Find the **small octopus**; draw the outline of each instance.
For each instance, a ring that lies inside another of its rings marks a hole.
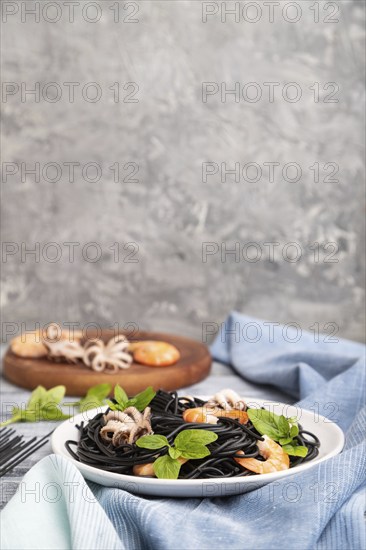
[[[115,446],[119,446],[123,444],[132,444],[143,435],[152,434],[151,421],[151,409],[147,406],[142,414],[134,407],[129,407],[123,411],[109,411],[104,417],[106,424],[101,428],[100,433],[101,437],[107,442],[111,442]]]

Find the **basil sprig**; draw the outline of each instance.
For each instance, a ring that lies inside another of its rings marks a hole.
[[[106,401],[110,408],[110,409],[118,411],[123,411],[128,407],[132,406],[141,411],[145,409],[154,397],[155,397],[156,393],[151,386],[147,388],[142,392],[129,399],[125,391],[118,385],[116,385],[114,391],[114,398],[116,403],[110,400]]]
[[[64,414],[60,407],[60,404],[64,397],[66,388],[60,385],[53,388],[47,391],[43,386],[38,386],[32,393],[25,408],[14,406],[12,409],[12,413],[10,418],[0,424],[1,427],[18,422],[37,422],[43,420],[49,421],[58,420],[62,420],[70,418],[70,415]]]
[[[68,419],[71,415],[64,414],[60,406],[71,407],[76,406],[82,412],[108,404],[112,410],[123,410],[130,406],[135,406],[139,411],[143,411],[153,398],[156,395],[151,386],[134,397],[130,399],[122,388],[117,385],[114,392],[116,403],[106,399],[111,391],[111,385],[107,383],[103,383],[92,387],[88,390],[85,396],[76,402],[62,402],[65,395],[66,388],[62,385],[52,388],[47,391],[43,386],[39,386],[32,392],[28,401],[25,407],[13,406],[10,418],[0,424],[1,427],[18,422],[54,421]]]
[[[102,383],[94,386],[89,389],[84,397],[78,401],[71,403],[65,403],[69,406],[71,405],[78,406],[81,412],[100,407],[104,405],[106,399],[110,393],[112,388],[110,384],[106,383]]]
[[[13,406],[12,413],[10,418],[0,424],[1,427],[18,422],[56,421],[68,419],[71,415],[66,414],[62,411],[61,407],[77,406],[81,412],[101,406],[105,404],[105,400],[111,390],[111,384],[100,384],[90,388],[87,392],[86,396],[75,402],[62,402],[64,398],[66,389],[63,385],[57,386],[52,388],[47,391],[43,386],[39,386],[32,392],[28,401],[25,407]]]
[[[216,433],[207,430],[195,429],[188,429],[180,432],[174,440],[173,446],[170,445],[168,439],[162,435],[149,435],[143,436],[135,442],[138,447],[154,450],[158,450],[168,446],[168,454],[161,456],[155,460],[153,466],[156,477],[163,479],[177,479],[179,475],[180,469],[182,464],[179,459],[199,459],[211,455],[210,451],[206,446],[219,438]]]
[[[296,438],[299,433],[299,428],[295,417],[286,418],[284,415],[277,415],[264,409],[248,409],[247,412],[249,418],[256,429],[261,435],[266,435],[279,443],[287,454],[294,456],[306,457],[308,450],[305,446],[299,445]]]

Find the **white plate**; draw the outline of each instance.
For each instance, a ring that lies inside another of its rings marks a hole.
[[[85,478],[105,486],[125,489],[133,493],[169,497],[204,497],[227,496],[245,493],[273,481],[282,479],[310,468],[340,453],[344,445],[344,435],[342,431],[335,423],[313,411],[308,411],[295,406],[256,399],[244,399],[251,409],[263,407],[279,415],[283,414],[287,417],[296,416],[304,429],[313,433],[318,437],[321,443],[319,454],[317,458],[288,470],[265,474],[239,478],[178,480],[168,480],[153,478],[140,478],[128,475],[109,472],[86,465],[73,459],[68,452],[65,446],[67,440],[78,440],[79,432],[75,425],[82,421],[86,422],[106,408],[94,409],[77,415],[63,422],[53,433],[51,442],[54,453],[69,459],[80,471]]]

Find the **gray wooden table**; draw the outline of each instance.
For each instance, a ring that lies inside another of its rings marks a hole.
[[[248,383],[236,375],[232,368],[214,361],[211,373],[207,379],[198,384],[180,390],[179,394],[210,395],[221,389],[232,388],[244,397],[271,399],[290,403],[292,399],[270,387],[258,386]],[[24,474],[36,463],[44,457],[52,453],[51,445],[48,443],[25,460],[0,480],[0,508],[3,508],[15,492]],[[2,420],[6,419],[13,405],[19,405],[27,402],[30,392],[16,386],[1,377],[1,416]],[[16,430],[17,434],[23,434],[27,439],[35,436],[43,436],[50,432],[59,423],[45,422],[36,423],[21,423],[10,425]],[[75,401],[75,397],[68,400]]]

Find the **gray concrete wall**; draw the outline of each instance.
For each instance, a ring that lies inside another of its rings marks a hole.
[[[281,2],[271,15],[264,2],[239,2],[240,13],[225,16],[220,2],[176,1],[119,2],[120,14],[110,8],[118,4],[104,0],[93,4],[81,0],[71,23],[69,8],[60,2],[40,11],[39,22],[23,9],[34,7],[35,2],[3,2],[3,36],[2,75],[4,80],[2,147],[3,246],[2,285],[3,322],[45,323],[51,320],[108,325],[133,322],[143,327],[180,332],[201,338],[202,322],[220,323],[232,309],[277,322],[297,322],[304,330],[319,322],[319,330],[359,340],[364,339],[364,165],[363,161],[364,73],[364,3],[355,1],[319,2]],[[26,172],[39,162],[40,178]],[[25,92],[39,84],[39,97]],[[76,162],[74,178],[70,177],[70,162]],[[224,173],[224,167],[241,171],[233,175]],[[237,94],[224,94],[234,88]]]

